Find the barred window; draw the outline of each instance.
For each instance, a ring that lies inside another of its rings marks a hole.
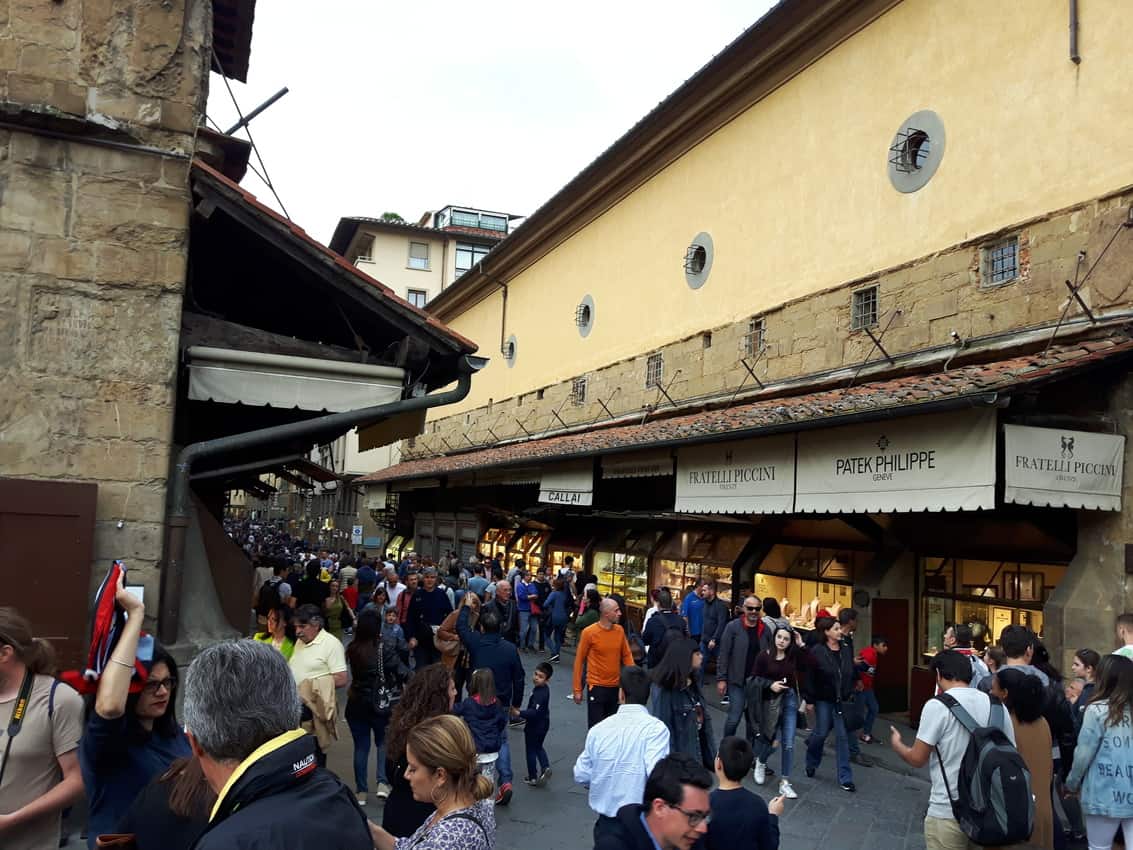
[[[996,286],[1008,283],[1016,279],[1019,275],[1019,262],[1018,237],[1012,237],[985,248],[981,251],[982,281],[984,286]]]
[[[647,359],[646,366],[645,387],[647,389],[659,386],[662,382],[664,365],[663,354],[659,352],[650,355]]]
[[[570,401],[573,406],[581,406],[585,404],[587,396],[588,381],[586,376],[573,378],[571,388]]]
[[[876,325],[878,321],[878,287],[875,285],[852,292],[851,317],[851,330],[859,330]]]
[[[754,317],[749,320],[747,332],[743,339],[743,349],[745,357],[755,357],[760,352],[764,350],[765,344],[765,319],[761,316],[759,317]]]

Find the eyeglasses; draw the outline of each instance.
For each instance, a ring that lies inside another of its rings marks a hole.
[[[170,694],[174,691],[177,685],[177,679],[172,677],[159,680],[150,680],[143,684],[143,691],[154,695],[164,687]]]
[[[762,606],[748,606],[744,605],[744,610],[748,612],[758,612],[762,610]]]
[[[696,827],[702,823],[708,824],[711,820],[711,812],[687,811],[675,804],[667,803],[669,807],[678,811],[686,817],[690,827]]]

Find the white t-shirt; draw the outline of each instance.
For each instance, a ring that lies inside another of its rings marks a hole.
[[[346,671],[347,667],[342,643],[324,628],[318,634],[309,645],[297,639],[289,664],[297,685],[305,680]]]
[[[1114,650],[1112,654],[1125,657],[1133,660],[1133,643]]]
[[[943,703],[936,699],[931,699],[924,705],[916,738],[931,746],[936,747],[940,757],[935,753],[931,754],[928,766],[932,784],[927,815],[931,817],[949,819],[954,817],[949,798],[941,772],[940,761],[942,761],[954,799],[957,795],[957,787],[960,768],[970,737],[968,733]],[[947,691],[971,716],[978,725],[987,725],[990,719],[991,702],[988,695],[972,687],[957,687]],[[1015,737],[1009,713],[1003,707],[1000,726],[1013,745]]]
[[[385,588],[391,606],[396,606],[401,593],[406,589],[406,585],[400,582],[395,586],[391,587],[387,581],[383,581],[377,586]]]

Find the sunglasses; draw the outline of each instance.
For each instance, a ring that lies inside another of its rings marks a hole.
[[[748,606],[744,605],[744,610],[748,612],[758,612],[762,610],[762,606]]]

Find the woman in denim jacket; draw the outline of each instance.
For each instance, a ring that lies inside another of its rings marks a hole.
[[[1085,709],[1072,769],[1065,784],[1068,794],[1080,794],[1090,850],[1110,849],[1118,827],[1122,827],[1126,846],[1133,847],[1133,660],[1108,654],[1099,663],[1095,677],[1097,684],[1094,698]]]
[[[658,690],[653,712],[671,731],[671,753],[682,752],[693,756],[706,767],[715,761],[716,746],[711,723],[698,683],[698,673],[702,660],[699,644],[692,639],[683,637],[671,640],[659,664],[651,672],[651,677]]]

